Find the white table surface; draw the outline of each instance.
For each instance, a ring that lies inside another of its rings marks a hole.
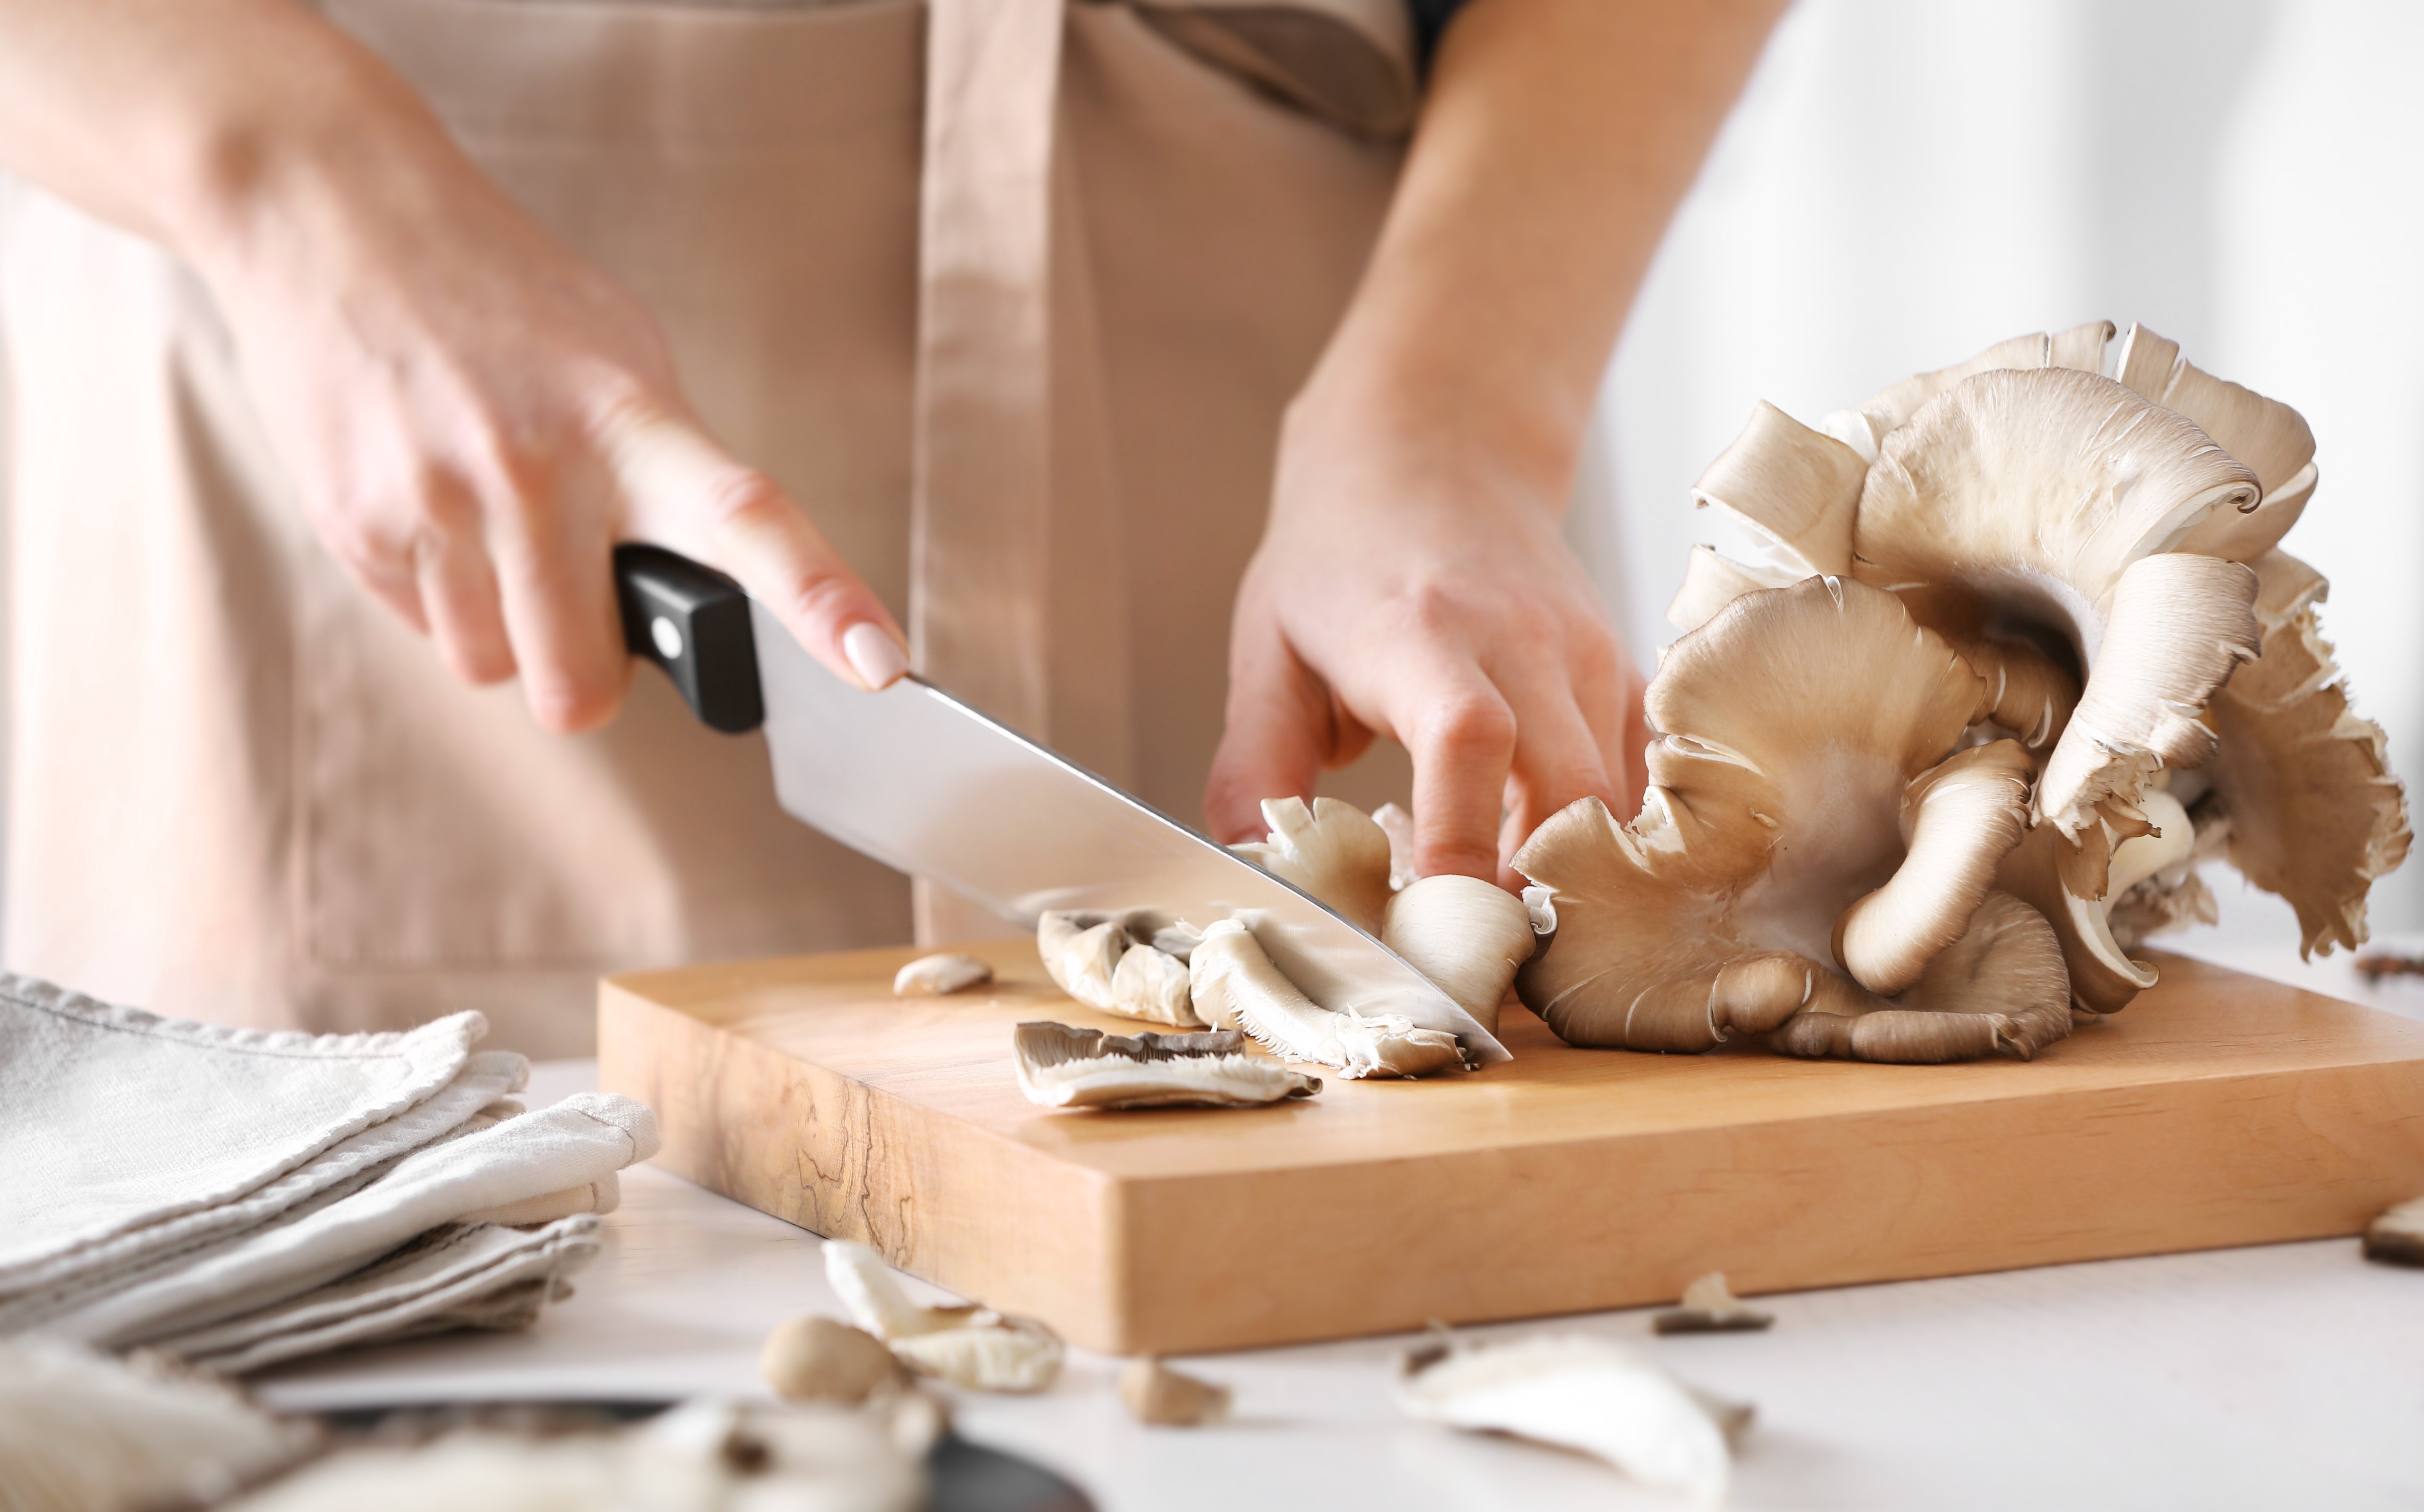
[[[1763,1301],[1779,1320],[1767,1333],[1655,1338],[1643,1310],[1475,1330],[1577,1329],[1638,1343],[1691,1382],[1757,1405],[1758,1424],[1738,1462],[1733,1506],[1744,1509],[2424,1508],[2424,1272],[2363,1263],[2350,1239],[1795,1294]],[[1235,1388],[1236,1421],[1209,1430],[1145,1429],[1127,1419],[1112,1391],[1118,1361],[1079,1353],[1053,1391],[1032,1397],[956,1395],[961,1431],[1060,1470],[1108,1509],[1680,1507],[1586,1458],[1405,1421],[1387,1393],[1402,1338],[1207,1357],[1179,1364]],[[755,1358],[765,1331],[788,1315],[844,1312],[823,1282],[817,1237],[646,1167],[629,1172],[602,1256],[531,1333],[425,1340],[288,1368],[259,1382],[274,1407],[464,1398],[760,1393]],[[2305,967],[2241,933],[2199,941],[2216,958],[2414,1014],[2424,1008],[2424,984],[2365,990],[2342,962]],[[585,1086],[589,1064],[559,1061],[538,1069],[534,1106]]]

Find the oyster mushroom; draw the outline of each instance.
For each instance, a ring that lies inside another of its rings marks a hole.
[[[1220,1029],[1238,1029],[1284,1059],[1332,1066],[1349,1079],[1380,1076],[1414,1077],[1468,1064],[1455,1034],[1420,1027],[1402,1015],[1333,1011],[1315,1004],[1281,972],[1243,923],[1224,919],[1208,927],[1190,957],[1191,994],[1196,1011]]]
[[[1230,1411],[1232,1396],[1228,1389],[1170,1369],[1153,1358],[1139,1358],[1123,1368],[1119,1381],[1119,1394],[1124,1405],[1140,1423],[1159,1426],[1197,1426],[1224,1420]]]
[[[1172,955],[1163,945],[1192,951],[1192,929],[1153,912],[1140,910],[1122,915],[1048,911],[1038,917],[1037,952],[1052,979],[1079,1003],[1099,1011],[1183,1029],[1202,1027],[1203,1021],[1190,1007],[1184,955]]]
[[[1685,1052],[1706,1050],[1737,1032],[1763,1034],[1783,1053],[1931,1062],[1999,1052],[2025,1058],[2068,1031],[2067,988],[2052,930],[2028,906],[1993,889],[1996,870],[2026,822],[2028,756],[2011,740],[1961,748],[1989,690],[1940,637],[1917,626],[1893,596],[1851,581],[1821,578],[1742,597],[1670,648],[1646,693],[1651,782],[1640,816],[1622,825],[1594,798],[1550,817],[1515,855],[1515,868],[1544,888],[1555,932],[1517,975],[1518,993],[1563,1038],[1575,1044]]]
[[[894,979],[893,990],[895,996],[944,995],[991,982],[994,973],[990,964],[975,957],[957,953],[939,953],[920,957],[903,965]]]
[[[1496,1034],[1500,1007],[1520,967],[1535,951],[1535,932],[1524,901],[1490,882],[1456,874],[1440,874],[1412,883],[1389,899],[1381,938],[1385,944],[1441,988],[1490,1032]]]
[[[1890,589],[1989,680],[1992,724],[2019,737],[2036,759],[2033,820],[2059,834],[2023,846],[2008,885],[2040,904],[2059,933],[2085,1010],[2112,1011],[2154,978],[2117,948],[2119,937],[2210,914],[2193,859],[2227,837],[2234,863],[2297,907],[2309,949],[2362,940],[2365,892],[2407,849],[2403,799],[2383,766],[2379,730],[2349,714],[2334,673],[2291,581],[2320,581],[2274,549],[2315,491],[2314,437],[2295,409],[2195,369],[2172,342],[2139,326],[2104,356],[2113,326],[2097,322],[2059,335],[2015,338],[1965,363],[1907,380],[1810,430],[1765,406],[1704,479],[1698,501],[1734,512],[1764,544],[1765,562],[1746,565],[1698,554],[1669,616],[1696,624],[1731,597],[1780,578],[1836,571]],[[2158,774],[2203,767],[2209,781],[2186,793],[2199,844],[2121,900],[2106,871],[2119,850],[2160,827],[2143,807]]]
[[[1401,1408],[1414,1417],[1464,1429],[1499,1432],[1591,1454],[1650,1487],[1684,1491],[1704,1506],[1722,1501],[1730,1478],[1730,1443],[1748,1424],[1748,1409],[1716,1401],[1681,1383],[1638,1351],[1600,1338],[1568,1334],[1536,1336],[1500,1343],[1433,1345],[1408,1354],[1401,1362],[1395,1393]]]
[[[760,1371],[771,1389],[786,1401],[821,1401],[854,1407],[880,1392],[906,1385],[908,1374],[888,1347],[872,1333],[828,1317],[811,1315],[788,1320],[771,1331],[760,1352]]]
[[[904,1365],[917,1373],[937,1376],[971,1390],[1017,1393],[1043,1391],[1058,1378],[1066,1353],[1060,1339],[1038,1321],[1009,1317],[978,1306],[923,1307],[911,1301],[889,1268],[870,1248],[848,1241],[828,1239],[823,1247],[827,1281],[862,1329],[883,1341]]]
[[[1130,1039],[1042,1020],[1019,1024],[1013,1042],[1020,1088],[1030,1101],[1048,1107],[1117,1109],[1182,1106],[1258,1106],[1317,1094],[1322,1083],[1255,1052],[1236,1029],[1173,1035],[1148,1032]]]
[[[2363,1252],[2368,1259],[2404,1265],[2424,1266],[2424,1196],[2390,1207],[2372,1220],[2364,1233]]]
[[[1351,804],[1331,798],[1316,798],[1309,806],[1300,797],[1264,800],[1261,806],[1269,832],[1265,841],[1238,844],[1231,849],[1308,893],[1371,934],[1380,933],[1391,887],[1391,847],[1388,834],[1370,817]]]
[[[1660,1334],[1762,1330],[1774,1325],[1774,1314],[1750,1307],[1732,1294],[1722,1272],[1710,1272],[1688,1284],[1678,1307],[1659,1313],[1652,1319],[1653,1330]]]

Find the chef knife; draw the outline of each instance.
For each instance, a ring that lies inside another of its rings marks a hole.
[[[703,724],[730,734],[762,727],[770,748],[776,797],[787,812],[895,869],[939,881],[1006,919],[1030,928],[1045,910],[1163,909],[1200,927],[1229,916],[1246,923],[1281,969],[1318,1004],[1334,1010],[1405,1015],[1419,1027],[1454,1031],[1477,1063],[1508,1058],[1492,1035],[1409,963],[1320,901],[913,674],[872,694],[832,675],[729,578],[663,549],[627,544],[614,551],[618,596],[629,649],[664,669]]]

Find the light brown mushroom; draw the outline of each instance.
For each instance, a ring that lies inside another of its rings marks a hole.
[[[994,975],[991,964],[976,957],[959,953],[938,953],[919,957],[903,965],[896,975],[893,984],[894,995],[901,997],[949,995],[991,982]]]
[[[2424,1196],[2393,1206],[2372,1219],[2364,1233],[2363,1251],[2367,1259],[2405,1265],[2424,1266]]]
[[[1732,1443],[1749,1424],[1749,1408],[1717,1400],[1677,1380],[1642,1352],[1612,1341],[1570,1332],[1470,1345],[1453,1342],[1416,1349],[1401,1360],[1395,1395],[1409,1415],[1463,1429],[1501,1433],[1593,1455],[1650,1487],[1688,1492],[1701,1506],[1721,1503],[1730,1483]]]
[[[2054,336],[2017,337],[1956,366],[1909,379],[1810,430],[1764,406],[1703,482],[1698,501],[1733,511],[1764,545],[1768,561],[1747,565],[1697,554],[1671,615],[1686,625],[1778,576],[1838,571],[1890,590],[1990,682],[1989,717],[2037,756],[2033,819],[2060,837],[2033,836],[2012,860],[2006,884],[2044,909],[2059,933],[2084,1010],[2112,1011],[2154,977],[2128,961],[2120,942],[2212,912],[2193,862],[2225,841],[2243,872],[2296,905],[2309,949],[2362,940],[2365,892],[2407,849],[2403,797],[2383,766],[2379,730],[2350,714],[2309,612],[2320,580],[2275,549],[2315,491],[2314,437],[2295,409],[2195,369],[2170,342],[2138,326],[2107,352],[2112,326],[2099,322]],[[2119,851],[2161,827],[2143,811],[2159,775],[2205,768],[2183,790],[2198,839],[2188,857],[2125,889],[2111,888],[2106,869]]]
[[[1656,1313],[1652,1320],[1653,1332],[1666,1334],[1765,1330],[1774,1324],[1774,1314],[1750,1307],[1733,1295],[1723,1273],[1712,1271],[1688,1284],[1677,1307]]]
[[[1317,899],[1370,934],[1379,935],[1390,892],[1391,855],[1389,836],[1372,818],[1351,804],[1331,798],[1316,798],[1309,806],[1302,798],[1266,799],[1261,805],[1269,832],[1265,841],[1240,844],[1232,849]]]
[[[1321,1082],[1256,1053],[1242,1032],[1234,1029],[1171,1035],[1147,1032],[1130,1039],[1043,1020],[1017,1025],[1013,1041],[1020,1089],[1030,1101],[1048,1107],[1122,1109],[1182,1106],[1250,1106],[1311,1096],[1320,1091]]]
[[[1170,1369],[1156,1359],[1146,1357],[1130,1361],[1123,1369],[1118,1383],[1122,1402],[1139,1422],[1155,1426],[1200,1426],[1226,1419],[1233,1396],[1228,1389]]]
[[[1238,1029],[1284,1059],[1332,1066],[1347,1078],[1419,1076],[1469,1065],[1456,1036],[1443,1030],[1422,1028],[1401,1015],[1332,1011],[1314,1003],[1281,972],[1248,929],[1236,920],[1222,920],[1208,927],[1190,957],[1191,994],[1196,1011],[1220,1029]]]
[[[906,1386],[909,1375],[888,1347],[872,1333],[828,1317],[810,1315],[788,1320],[770,1332],[760,1353],[760,1371],[770,1388],[786,1401],[821,1401],[854,1407],[880,1392]]]
[[[1584,799],[1545,821],[1516,855],[1515,867],[1550,891],[1555,932],[1517,976],[1522,998],[1571,1043],[1669,1051],[1704,1051],[1738,1032],[1768,1035],[1771,1047],[1789,1053],[1928,1062],[1998,1053],[2026,1058],[2068,1031],[2067,989],[2051,929],[2030,908],[1993,889],[1995,868],[2022,833],[2029,759],[2013,740],[1962,748],[1987,688],[1941,638],[1916,626],[1894,597],[1854,581],[1819,578],[1743,597],[1670,648],[1648,692],[1651,785],[1640,816],[1620,825],[1596,799]]]
[[[1025,1393],[1044,1390],[1058,1378],[1066,1352],[1059,1337],[1038,1321],[1012,1317],[977,1306],[924,1307],[913,1302],[882,1258],[865,1245],[830,1238],[822,1245],[827,1280],[862,1329],[882,1340],[909,1370],[943,1377],[971,1390]]]
[[[1535,933],[1523,901],[1490,882],[1455,874],[1441,874],[1416,881],[1392,897],[1387,907],[1382,942],[1428,978],[1494,1036],[1501,1008],[1518,969],[1534,952]]]
[[[1119,914],[1047,911],[1038,918],[1037,953],[1054,981],[1077,1002],[1099,1011],[1183,1029],[1202,1027],[1203,1021],[1190,1007],[1185,961],[1162,947],[1190,951],[1194,935],[1190,928],[1154,911],[1139,910]]]

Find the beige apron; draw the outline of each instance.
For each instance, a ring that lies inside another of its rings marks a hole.
[[[329,0],[327,9],[418,85],[477,160],[544,223],[642,294],[666,326],[688,390],[722,439],[783,483],[909,625],[924,670],[1176,814],[1194,815],[1220,723],[1230,599],[1260,530],[1279,415],[1344,307],[1386,202],[1413,95],[1402,0],[1172,5],[956,0],[677,7],[534,0]],[[546,1055],[585,1046],[596,975],[624,966],[900,941],[913,927],[906,882],[779,814],[759,740],[705,732],[651,673],[607,730],[568,740],[537,732],[513,687],[471,692],[450,679],[428,646],[347,582],[298,519],[206,293],[171,259],[43,197],[18,193],[0,225],[0,328],[10,374],[10,698],[5,946],[8,965],[169,1012],[266,1027],[378,1027],[477,1006],[509,1043]],[[930,934],[976,922],[933,907]]]

